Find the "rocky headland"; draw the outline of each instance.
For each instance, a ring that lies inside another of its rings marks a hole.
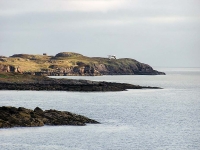
[[[88,118],[84,116],[75,114],[70,112],[65,111],[61,111],[53,110],[52,109],[43,111],[41,108],[37,107],[34,110],[28,109],[21,107],[18,108],[14,107],[2,106],[4,107],[0,107],[0,128],[22,127],[35,127],[47,125],[55,125],[53,126],[62,125],[66,125],[83,126],[87,124],[88,123],[92,124],[96,124],[100,123],[96,121]]]
[[[35,75],[56,76],[88,76],[109,75],[165,75],[165,73],[153,69],[150,65],[142,63],[130,58],[121,58],[119,59],[115,57],[106,58],[98,57],[88,57],[77,53],[67,52],[62,52],[53,56],[49,56],[45,53],[42,55],[20,54],[15,54],[9,57],[0,56],[0,72],[15,72],[19,73]]]

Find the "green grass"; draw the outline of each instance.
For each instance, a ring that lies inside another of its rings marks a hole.
[[[40,76],[36,76],[24,74],[14,73],[0,72],[0,82],[14,82],[18,83],[29,82],[42,81],[46,79],[48,79],[48,77]]]
[[[0,78],[8,78],[8,76],[4,74],[0,74]]]

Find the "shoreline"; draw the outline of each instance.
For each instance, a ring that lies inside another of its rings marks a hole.
[[[59,79],[51,78],[44,76],[27,75],[16,73],[0,73],[0,90],[23,90],[44,91],[67,91],[88,92],[93,92],[98,91],[102,92],[109,91],[124,91],[128,89],[161,89],[160,87],[156,87],[144,86],[134,85],[126,83],[107,82],[103,81],[95,81],[76,79]]]
[[[85,84],[86,83],[70,84],[66,84],[68,83],[63,84],[62,82],[62,84],[56,83],[58,84],[52,83],[0,83],[0,90],[21,90],[42,91],[65,91],[84,92],[95,92],[100,91],[98,92],[115,91],[125,91],[129,89],[161,89],[160,87],[156,87],[142,86],[129,84],[123,83],[104,82],[100,82],[96,83],[96,81],[93,85],[93,83],[89,83]]]

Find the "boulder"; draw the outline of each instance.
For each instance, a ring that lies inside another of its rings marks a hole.
[[[41,108],[37,107],[34,109],[35,114],[36,113],[39,114],[43,114],[44,112]]]

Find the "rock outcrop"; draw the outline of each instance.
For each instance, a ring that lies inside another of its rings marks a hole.
[[[0,72],[12,72],[19,73],[23,73],[22,69],[18,66],[16,67],[17,66],[8,65],[4,65],[0,64]]]
[[[132,59],[129,59],[125,58],[127,59],[122,59],[114,60],[116,59],[110,60],[111,62],[107,64],[94,64],[94,66],[93,66],[95,70],[99,70],[97,71],[104,75],[165,75],[165,73],[154,70],[152,67],[146,64],[138,62],[137,61]]]
[[[18,108],[14,107],[2,106],[4,107],[0,107],[0,128],[22,127],[35,127],[47,125],[68,125],[83,126],[87,124],[87,123],[96,124],[100,123],[94,120],[93,120],[81,115],[79,115],[65,111],[61,111],[53,110],[52,109],[43,111],[41,108],[37,107],[34,110],[28,109],[21,107]]]

